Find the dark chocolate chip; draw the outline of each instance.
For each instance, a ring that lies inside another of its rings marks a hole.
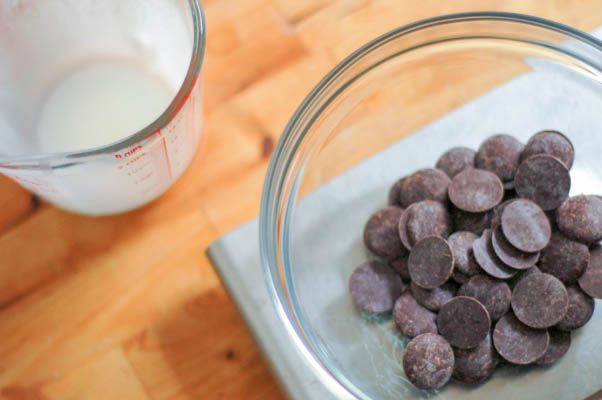
[[[602,239],[602,199],[596,196],[588,195],[581,195],[568,199],[565,203],[560,206],[556,212],[556,221],[559,229],[568,236],[577,240],[587,243],[593,243]]]
[[[378,261],[372,261],[359,265],[353,272],[350,277],[349,284],[349,288],[353,302],[360,310],[372,313],[383,313],[391,311],[395,301],[402,293],[403,284],[399,275],[388,266]]]
[[[504,236],[502,231],[501,226],[497,226],[492,233],[492,245],[495,252],[499,259],[505,264],[515,269],[523,270],[528,269],[535,265],[539,259],[540,255],[540,252],[532,253],[526,253],[516,249],[507,240]]]
[[[454,270],[452,274],[452,275],[451,279],[455,282],[459,284],[463,284],[467,282],[470,278],[470,276],[464,274],[456,270]]]
[[[483,304],[486,308],[492,321],[494,322],[501,318],[510,308],[511,297],[512,293],[508,284],[485,275],[478,275],[473,277],[466,283],[462,285],[457,294],[459,296],[473,297]]]
[[[511,313],[506,313],[497,323],[493,332],[493,339],[494,345],[498,353],[506,360],[513,364],[524,365],[531,364],[544,355],[547,349],[550,338],[547,330],[538,330],[530,328],[522,323]]]
[[[467,169],[455,176],[450,184],[448,193],[451,201],[456,207],[462,210],[475,213],[488,211],[500,203],[504,194],[504,190],[501,180],[494,174],[485,170],[475,169]]]
[[[543,273],[533,274],[523,279],[517,284],[512,293],[511,307],[514,313],[521,322],[530,327],[536,329],[544,329],[558,324],[565,316],[568,310],[569,300],[567,290],[560,280],[549,274]]]
[[[595,298],[602,299],[602,247],[599,244],[590,250],[590,261],[583,274],[578,281],[579,285],[584,292],[590,296]]]
[[[529,200],[523,199],[518,199],[513,201],[504,208],[502,215],[502,222],[501,224],[504,236],[510,243],[514,247],[524,252],[537,252],[541,250],[548,244],[551,237],[551,228],[546,215],[537,204]]]
[[[477,274],[480,270],[478,264],[477,264],[472,251],[473,242],[478,239],[477,235],[471,232],[465,231],[458,231],[449,236],[448,241],[450,247],[451,247],[454,257],[454,273],[458,272],[468,278]]]
[[[523,161],[518,168],[514,181],[516,190],[520,197],[531,200],[538,204],[542,209],[546,211],[558,208],[568,197],[571,185],[571,181],[569,171],[563,162],[552,156],[542,154],[532,156]]]
[[[404,209],[398,207],[390,206],[378,211],[372,215],[365,226],[364,233],[364,242],[367,248],[376,255],[389,259],[396,259],[408,253],[402,244],[399,235],[399,222]]]
[[[436,314],[417,303],[409,290],[403,293],[396,301],[393,310],[393,318],[396,325],[402,333],[404,335],[411,338],[426,333],[437,333],[436,318]]]
[[[437,326],[441,335],[448,340],[450,344],[458,348],[467,349],[476,347],[482,342],[489,333],[491,325],[491,319],[484,305],[474,298],[463,296],[454,298],[443,305],[440,309],[437,318]]]
[[[421,287],[427,289],[433,289],[443,285],[451,276],[453,270],[454,258],[450,247],[446,240],[442,238],[431,236],[421,240],[414,245],[410,253],[408,264],[410,274],[412,282]]]
[[[571,333],[559,331],[551,328],[548,332],[550,337],[548,348],[544,354],[533,363],[537,365],[550,365],[555,363],[563,357],[569,350],[571,343]]]
[[[411,249],[417,242],[426,237],[435,236],[446,238],[448,237],[452,229],[450,217],[445,206],[440,202],[429,200],[424,201],[412,204],[404,213],[399,222],[399,235],[402,242],[406,248]]]
[[[521,160],[525,160],[531,156],[538,154],[547,154],[556,157],[565,164],[568,169],[572,167],[575,153],[573,145],[567,137],[558,131],[550,130],[546,130],[537,133],[529,139],[521,155]]]
[[[419,241],[426,237],[435,236],[447,238],[451,232],[452,227],[450,218],[446,208],[442,203],[430,200],[426,200],[415,204],[410,213],[406,227],[409,240],[412,246]]]
[[[520,281],[521,280],[534,273],[541,273],[541,270],[536,266],[534,266],[530,268],[531,269],[521,271],[514,277],[508,281],[508,283],[511,289],[515,289],[514,288]]]
[[[508,204],[514,200],[514,198],[512,198],[504,201],[495,207],[492,212],[492,217],[490,226],[493,229],[498,226],[501,225],[501,220],[502,214],[505,208]]]
[[[410,281],[411,278],[410,278],[408,266],[408,257],[407,255],[394,260],[389,262],[389,265],[396,271],[400,274],[401,278],[405,281]]]
[[[492,216],[493,215],[492,211],[480,213],[472,213],[461,210],[457,208],[453,207],[452,212],[452,217],[454,229],[457,231],[468,231],[480,236],[484,230],[490,227]]]
[[[455,147],[444,153],[439,159],[435,167],[443,171],[451,178],[466,169],[474,167],[474,160],[476,152],[470,148],[464,147]]]
[[[393,206],[401,207],[401,191],[403,183],[404,177],[395,182],[390,189],[388,196],[388,205]]]
[[[403,369],[409,381],[419,389],[438,389],[444,386],[450,379],[453,372],[454,364],[454,353],[449,343],[439,335],[426,333],[415,338],[407,345],[403,358]]]
[[[473,243],[473,253],[477,262],[483,271],[484,271],[489,275],[495,278],[505,280],[513,277],[518,271],[505,265],[496,255],[491,242],[491,237],[492,235],[491,230],[487,229],[480,238]]]
[[[431,290],[422,288],[414,283],[411,284],[411,290],[413,296],[419,304],[432,311],[438,311],[442,305],[454,297],[458,288],[456,284],[452,282],[447,282],[442,286]]]
[[[566,285],[573,285],[584,272],[590,260],[590,254],[587,246],[579,242],[571,240],[560,232],[554,232],[548,245],[542,251],[539,266],[542,272],[548,273],[559,279]]]
[[[411,206],[405,209],[399,221],[398,230],[398,234],[403,245],[407,250],[411,250],[412,246],[409,240],[407,233],[407,224],[410,217],[411,211],[414,206],[415,205],[411,205]]]
[[[493,172],[504,182],[513,180],[516,171],[519,165],[520,160],[520,156],[523,150],[524,145],[511,135],[500,134],[491,137],[484,141],[480,147],[475,157],[475,165],[479,168]]]
[[[462,349],[454,348],[455,362],[454,371],[452,376],[455,381],[466,384],[477,384],[481,383],[487,379],[492,375],[500,361],[500,357],[497,353],[493,345],[492,339],[489,333],[486,338],[476,347],[472,349]]]
[[[593,314],[595,306],[594,299],[582,291],[577,285],[567,287],[569,301],[568,310],[565,316],[554,328],[564,331],[574,330],[582,327],[590,320]]]
[[[420,170],[405,178],[402,183],[400,198],[402,206],[407,207],[411,204],[425,200],[433,200],[443,202],[447,202],[447,189],[451,179],[441,170],[431,168]]]

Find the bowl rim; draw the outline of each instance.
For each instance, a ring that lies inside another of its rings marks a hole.
[[[311,90],[295,111],[284,129],[269,164],[265,178],[262,193],[259,218],[259,240],[261,264],[270,299],[279,319],[283,324],[296,349],[300,353],[319,380],[338,398],[363,399],[363,395],[355,390],[355,385],[326,366],[319,355],[312,348],[304,334],[288,301],[279,272],[279,248],[272,243],[277,243],[279,235],[286,235],[282,241],[286,242],[287,232],[278,226],[283,184],[298,149],[313,122],[326,107],[314,108],[331,84],[358,60],[389,41],[419,30],[439,25],[472,21],[490,21],[513,22],[529,26],[533,26],[560,33],[590,46],[602,55],[602,40],[573,27],[547,19],[520,13],[489,11],[448,14],[420,20],[398,27],[367,42],[342,60]],[[297,129],[305,123],[305,119],[315,113],[305,129]],[[328,97],[335,98],[341,90]]]

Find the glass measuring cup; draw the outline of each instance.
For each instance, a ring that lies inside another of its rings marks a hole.
[[[200,75],[205,43],[205,25],[201,6],[197,0],[23,0],[0,2],[0,171],[28,189],[60,207],[80,213],[96,215],[116,213],[134,209],[158,197],[181,175],[193,157],[199,140],[202,108]],[[134,91],[121,87],[106,87],[107,74],[113,74],[132,87],[137,80],[159,87],[165,97],[163,106],[155,101],[154,108],[161,107],[150,119],[140,122],[141,114],[135,115],[154,91]],[[56,100],[65,87],[76,85],[103,88],[105,97],[94,98],[98,110],[84,116],[78,105],[92,100],[72,96],[67,103]],[[104,129],[105,116],[111,107],[135,129],[119,134]],[[69,135],[46,136],[42,141],[42,132],[67,119],[78,123]],[[88,140],[82,141],[83,134],[95,132]]]

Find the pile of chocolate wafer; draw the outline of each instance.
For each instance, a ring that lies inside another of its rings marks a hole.
[[[571,346],[571,332],[584,326],[592,317],[596,298],[602,298],[602,248],[598,243],[602,238],[602,197],[595,195],[569,196],[575,149],[568,137],[557,131],[547,130],[534,134],[525,145],[512,136],[503,134],[493,136],[484,141],[477,151],[463,147],[452,148],[440,157],[435,168],[419,170],[396,181],[389,192],[388,205],[371,216],[364,229],[364,244],[376,257],[356,268],[350,276],[349,287],[353,302],[360,311],[372,314],[392,313],[395,324],[401,333],[411,339],[405,349],[402,363],[407,379],[420,389],[440,389],[451,380],[466,384],[478,384],[489,378],[502,360],[518,365],[550,365],[562,358]]]

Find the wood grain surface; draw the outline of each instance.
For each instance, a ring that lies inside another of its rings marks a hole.
[[[257,214],[263,178],[273,147],[291,114],[310,89],[338,61],[366,41],[397,26],[434,15],[473,10],[505,10],[539,15],[589,30],[602,24],[601,0],[480,0],[460,1],[338,0],[205,0],[208,34],[205,70],[205,116],[202,145],[190,168],[169,192],[149,206],[123,215],[95,219],[74,215],[45,204],[4,177],[0,177],[0,396],[1,400],[88,399],[280,399],[284,397],[233,304],[227,296],[204,252],[209,242]],[[442,97],[439,110],[458,106]]]

